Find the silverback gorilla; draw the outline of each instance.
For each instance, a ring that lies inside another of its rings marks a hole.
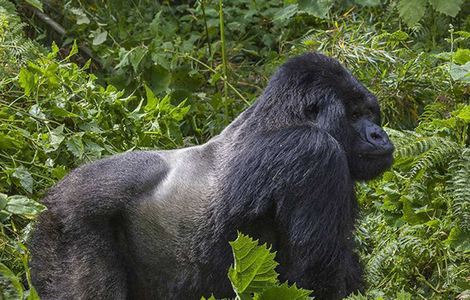
[[[40,217],[31,242],[33,281],[42,299],[199,299],[212,293],[218,298],[230,297],[234,295],[226,274],[233,259],[228,241],[235,239],[238,230],[270,244],[277,252],[278,270],[282,281],[296,282],[301,287],[313,290],[318,299],[340,299],[361,288],[362,269],[354,250],[353,234],[357,203],[354,193],[354,181],[373,179],[391,166],[394,147],[380,125],[380,110],[376,98],[344,68],[335,60],[316,53],[308,53],[290,60],[282,66],[272,78],[262,96],[218,135],[203,145],[168,151],[129,152],[87,164],[73,171],[49,191],[43,202],[49,207]]]

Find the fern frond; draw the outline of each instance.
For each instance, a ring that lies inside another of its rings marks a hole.
[[[435,143],[431,142],[425,143],[419,143],[420,150],[425,148],[429,148],[429,149],[417,157],[413,163],[413,166],[409,172],[408,171],[407,177],[412,178],[416,176],[420,172],[424,172],[428,169],[443,165],[450,161],[456,154],[460,152],[460,148],[458,144],[449,140],[442,138],[437,138]],[[439,140],[439,143],[436,142]]]
[[[369,283],[377,283],[381,281],[385,276],[384,271],[388,266],[393,257],[399,249],[398,245],[396,241],[392,241],[385,245],[376,248],[375,253],[372,254],[371,258],[367,264],[367,268],[368,272],[367,275],[367,279]]]
[[[465,148],[460,155],[450,162],[450,178],[447,183],[448,185],[447,190],[452,200],[452,207],[454,215],[458,219],[460,227],[466,231],[470,231],[470,148]]]

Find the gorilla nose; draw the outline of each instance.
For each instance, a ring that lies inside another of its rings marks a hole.
[[[376,126],[367,126],[366,131],[366,138],[368,142],[374,145],[381,146],[383,146],[390,143],[390,142],[387,135],[380,127]]]

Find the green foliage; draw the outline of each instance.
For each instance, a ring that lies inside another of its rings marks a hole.
[[[77,52],[77,45],[73,46],[68,56],[59,60],[59,48],[54,44],[48,54],[39,46],[26,39],[22,33],[23,26],[15,15],[13,6],[7,2],[0,10],[0,33],[0,63],[2,75],[0,82],[0,257],[2,262],[0,274],[0,297],[34,299],[35,292],[29,285],[28,252],[25,245],[33,224],[29,223],[45,208],[36,201],[43,195],[45,189],[61,178],[72,168],[89,161],[134,148],[175,148],[185,143],[181,129],[190,108],[185,101],[173,104],[170,96],[157,97],[149,90],[144,98],[140,100],[133,96],[124,97],[123,93],[111,85],[104,87],[99,84],[95,75],[86,72],[90,62],[81,67],[70,61]]]
[[[469,222],[470,196],[469,192],[470,180],[469,141],[468,139],[470,105],[462,106],[449,114],[445,113],[443,105],[438,103],[427,107],[415,132],[401,132],[392,130],[388,130],[397,147],[394,168],[381,179],[362,188],[361,201],[368,209],[359,227],[359,236],[363,258],[367,263],[367,279],[372,288],[368,292],[369,297],[379,295],[379,291],[385,291],[384,295],[391,297],[396,290],[403,289],[413,295],[435,299],[447,299],[470,287],[467,279],[470,274]]]
[[[376,181],[358,186],[362,215],[358,228],[357,239],[369,286],[364,295],[353,295],[350,299],[448,299],[468,297],[470,272],[469,143],[470,20],[467,16],[468,5],[461,0],[384,0],[264,1],[240,0],[222,1],[149,1],[14,1],[20,7],[28,4],[39,8],[42,2],[44,11],[68,30],[61,38],[44,22],[26,13],[23,19],[29,26],[22,24],[11,1],[0,0],[0,299],[38,299],[30,283],[27,242],[35,217],[45,208],[37,202],[48,188],[79,164],[131,149],[167,149],[200,143],[215,135],[259,94],[276,67],[288,57],[305,51],[316,50],[339,58],[381,101],[384,122],[397,147],[395,164],[392,170]],[[304,299],[308,293],[276,281],[274,253],[241,235],[233,245],[235,261],[229,275],[240,298],[267,299]],[[93,57],[89,61],[83,46],[88,47]],[[37,41],[52,49],[48,52]]]
[[[295,284],[290,286],[286,283],[279,283],[275,269],[278,264],[275,260],[275,253],[270,251],[266,244],[260,245],[251,238],[238,232],[238,238],[234,241],[230,242],[234,257],[234,263],[228,271],[228,275],[238,299],[243,300],[247,299],[260,300],[304,300],[311,299],[309,296],[312,291],[297,288]],[[208,299],[214,299],[213,297]]]

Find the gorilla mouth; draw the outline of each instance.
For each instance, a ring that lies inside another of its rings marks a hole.
[[[357,153],[359,157],[380,157],[392,155],[394,150],[394,147],[390,147],[388,148],[376,149],[372,151],[362,152]]]

